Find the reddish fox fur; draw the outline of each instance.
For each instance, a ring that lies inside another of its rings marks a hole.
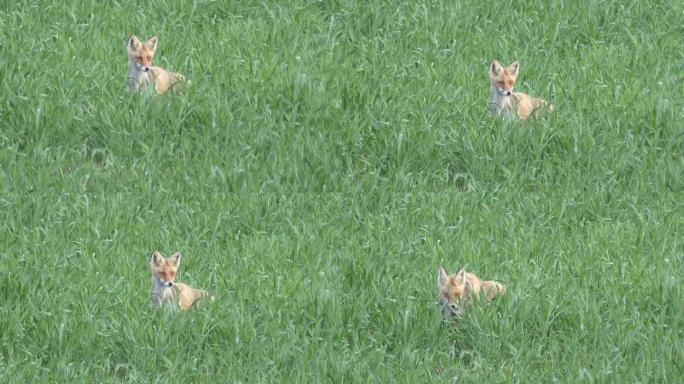
[[[504,69],[498,61],[494,60],[489,64],[489,77],[491,84],[491,91],[490,108],[491,112],[494,116],[508,117],[506,118],[516,117],[522,120],[528,119],[531,115],[538,116],[541,110],[546,108],[550,111],[554,110],[553,105],[547,105],[546,101],[538,98],[531,97],[523,93],[513,92],[513,87],[516,81],[520,66],[517,60]]]
[[[505,293],[506,287],[501,283],[494,281],[484,281],[472,273],[468,273],[462,268],[455,274],[449,276],[444,268],[439,268],[438,275],[438,285],[440,297],[440,303],[443,307],[442,311],[444,318],[459,317],[462,313],[463,309],[469,306],[483,295],[486,302],[492,299],[497,295]]]
[[[152,275],[152,302],[155,307],[160,307],[166,303],[178,301],[179,306],[183,310],[189,309],[199,299],[210,295],[204,290],[192,288],[188,285],[180,283],[173,283],[179,266],[181,258],[180,252],[176,252],[168,258],[164,258],[157,250],[152,255],[149,263]]]
[[[145,90],[152,87],[157,94],[164,94],[175,85],[178,83],[185,83],[185,79],[183,75],[168,71],[164,68],[151,66],[153,57],[156,50],[158,40],[156,36],[152,36],[147,42],[142,42],[135,36],[131,36],[128,41],[127,45],[128,59],[128,84],[133,91]],[[187,85],[192,84],[188,80]]]

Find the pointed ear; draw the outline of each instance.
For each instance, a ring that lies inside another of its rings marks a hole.
[[[445,286],[447,282],[448,278],[448,276],[446,271],[444,268],[440,267],[438,273],[438,287],[441,288]]]
[[[154,51],[156,48],[157,42],[158,40],[156,36],[152,36],[147,42],[146,44],[150,49]]]
[[[456,274],[456,276],[457,278],[462,280],[463,283],[467,282],[466,281],[465,276],[465,272],[464,268],[461,268]]]
[[[490,64],[489,67],[489,73],[495,76],[496,76],[501,73],[503,69],[501,65],[497,60],[493,60]]]
[[[178,251],[177,251],[169,257],[170,262],[175,266],[178,266],[180,262],[181,258],[181,253]]]
[[[151,256],[151,263],[158,266],[159,265],[160,265],[163,260],[163,256],[157,251],[154,251]]]
[[[133,35],[129,37],[127,45],[129,49],[137,49],[141,43],[139,39],[134,35]]]
[[[520,66],[518,61],[514,61],[513,63],[509,65],[508,70],[513,76],[517,76],[519,71]]]

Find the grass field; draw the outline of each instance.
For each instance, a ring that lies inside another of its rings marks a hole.
[[[476,1],[179,1],[59,2],[27,0],[0,4],[0,382],[486,382],[552,383],[556,382],[671,383],[684,381],[684,52],[682,48],[684,9],[679,1],[480,2]],[[508,295],[468,312],[458,327],[443,322],[437,300],[437,267],[460,268],[507,283]],[[520,59],[522,69],[515,89],[553,102],[557,113],[526,123],[508,123],[489,117],[487,63],[495,57],[505,65]],[[126,40],[130,34],[160,37],[154,64],[185,74],[194,84],[185,92],[159,97],[131,94],[126,87]],[[166,255],[177,249],[184,255],[178,280],[212,291],[217,301],[186,313],[151,308],[148,257],[156,248]]]

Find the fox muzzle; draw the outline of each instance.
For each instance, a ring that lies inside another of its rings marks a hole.
[[[148,72],[150,71],[150,67],[140,63],[136,62],[135,65],[136,69],[139,71],[144,72]]]
[[[510,96],[512,95],[512,91],[503,89],[504,88],[497,87],[497,90],[500,95],[505,96]]]
[[[458,303],[450,303],[444,298],[440,298],[439,303],[442,307],[442,314],[444,318],[448,319],[454,317],[460,317],[462,313],[461,309]]]

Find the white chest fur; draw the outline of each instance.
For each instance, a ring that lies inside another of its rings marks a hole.
[[[139,70],[136,65],[133,61],[129,60],[128,65],[128,82],[129,86],[132,90],[137,91],[141,89],[147,89],[154,84],[152,71],[144,72]]]
[[[498,117],[499,116],[513,118],[516,116],[514,103],[513,102],[513,96],[507,96],[501,95],[498,91],[495,86],[492,86],[491,93],[490,106],[490,110],[493,115]]]
[[[151,297],[153,305],[156,307],[160,307],[164,304],[169,302],[175,299],[177,295],[176,289],[174,286],[168,287],[161,285],[155,277],[152,277],[152,293]]]

